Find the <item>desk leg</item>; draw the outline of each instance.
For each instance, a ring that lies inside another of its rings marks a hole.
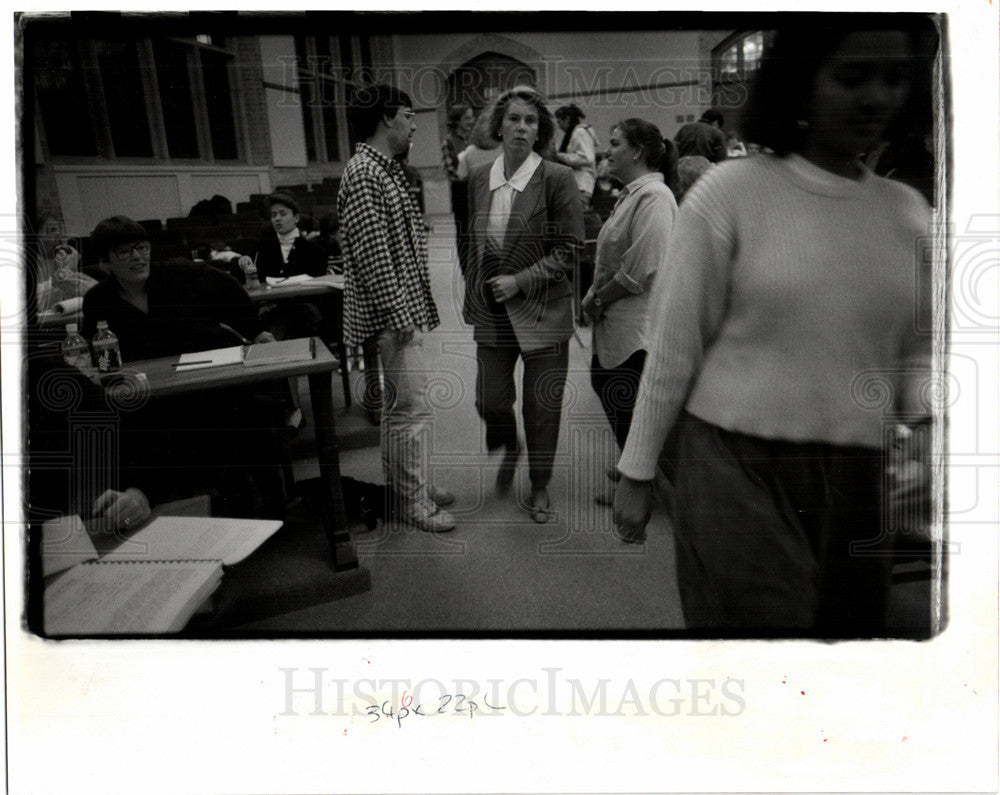
[[[340,478],[339,457],[332,398],[332,372],[309,375],[309,383],[321,482],[324,484],[325,506],[323,521],[330,547],[333,568],[337,571],[356,568],[358,563],[348,531]]]

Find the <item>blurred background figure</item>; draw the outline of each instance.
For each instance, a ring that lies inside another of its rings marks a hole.
[[[555,111],[554,117],[563,134],[554,156],[559,162],[572,168],[575,181],[580,192],[584,210],[590,206],[596,179],[596,151],[599,146],[597,136],[590,124],[583,123],[585,115],[581,109],[574,104],[563,105]]]
[[[709,170],[713,164],[707,159],[699,155],[681,156],[677,161],[677,178],[675,195],[679,205],[685,195],[702,174]]]
[[[459,179],[468,181],[469,172],[478,166],[488,163],[492,163],[501,154],[500,141],[493,133],[490,123],[490,114],[487,110],[480,114],[476,120],[469,137],[469,144],[459,155],[458,175]]]
[[[723,119],[722,113],[713,107],[704,112],[698,121],[684,125],[676,133],[674,139],[678,149],[678,156],[681,158],[692,155],[699,155],[704,157],[714,164],[726,159],[729,147],[727,135],[722,131]]]
[[[443,167],[450,186],[452,212],[454,216],[456,233],[456,245],[461,271],[465,273],[467,260],[467,241],[468,223],[467,176],[459,175],[459,157],[469,144],[469,138],[475,122],[474,110],[466,104],[455,104],[448,111],[447,134],[441,145]]]

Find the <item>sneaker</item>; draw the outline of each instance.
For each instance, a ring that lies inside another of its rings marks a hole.
[[[444,489],[440,489],[434,486],[428,486],[428,496],[436,506],[443,507],[451,504],[456,501],[456,496],[454,493]]]
[[[401,518],[401,521],[424,532],[435,533],[449,532],[455,529],[456,523],[452,515],[446,511],[439,509],[435,506],[434,510],[417,511]]]

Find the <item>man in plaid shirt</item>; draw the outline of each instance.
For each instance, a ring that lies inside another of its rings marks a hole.
[[[426,241],[422,217],[413,201],[403,169],[394,157],[408,153],[415,127],[411,98],[391,86],[375,85],[359,89],[352,100],[351,115],[358,135],[364,139],[345,168],[338,197],[338,213],[342,228],[345,280],[344,303],[344,334],[346,344],[355,346],[376,338],[382,356],[386,390],[383,405],[381,441],[384,473],[393,497],[396,518],[426,532],[445,532],[455,528],[454,518],[439,507],[455,500],[454,495],[433,487],[427,478],[429,429],[432,416],[426,397],[427,365],[422,336],[440,323],[430,287]]]

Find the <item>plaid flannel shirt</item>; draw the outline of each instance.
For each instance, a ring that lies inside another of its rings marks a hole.
[[[440,323],[430,287],[427,250],[422,218],[410,194],[408,182],[400,165],[367,144],[359,143],[343,174],[337,204],[342,229],[345,280],[344,299],[344,336],[346,345],[356,345],[390,327],[399,330],[414,325],[430,331]]]

